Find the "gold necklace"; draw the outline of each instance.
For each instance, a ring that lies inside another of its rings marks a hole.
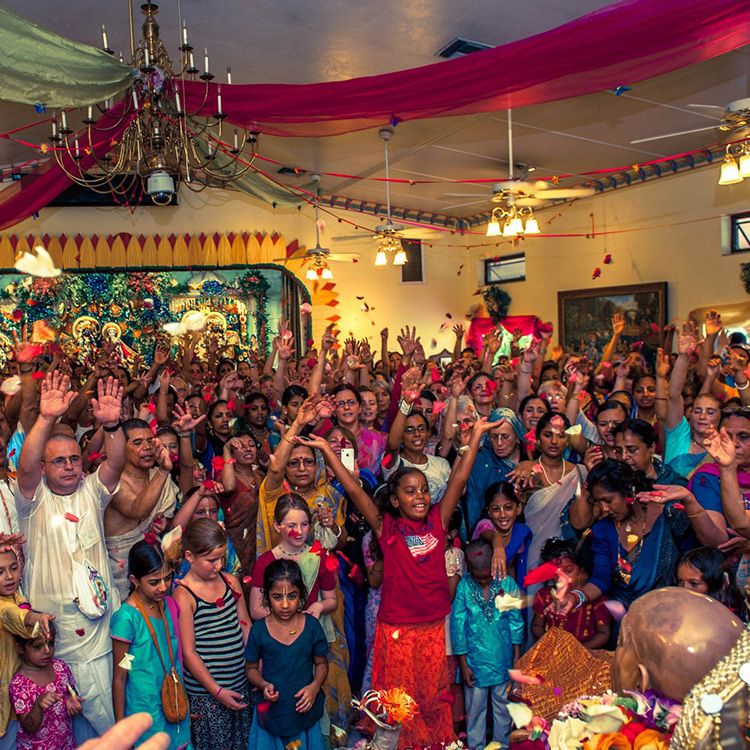
[[[295,613],[294,624],[293,628],[289,629],[283,626],[275,614],[273,615],[273,619],[276,624],[282,629],[291,634],[297,634],[297,627],[298,613]]]
[[[156,603],[149,603],[144,600],[137,592],[134,592],[134,596],[144,605],[148,607],[149,609],[153,609],[157,606]]]

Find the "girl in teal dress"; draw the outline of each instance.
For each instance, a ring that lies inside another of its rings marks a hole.
[[[136,747],[158,732],[166,732],[170,737],[170,750],[192,750],[189,713],[180,723],[168,723],[162,710],[161,689],[165,674],[162,665],[169,671],[174,667],[181,681],[183,676],[177,621],[177,606],[167,594],[171,591],[172,573],[158,544],[140,541],[129,552],[129,578],[131,585],[131,594],[111,618],[111,635],[113,642],[113,683],[112,688],[114,712],[117,721],[137,712],[149,713],[153,719],[152,727],[139,738]],[[146,621],[148,617],[158,644],[158,651]]]
[[[328,641],[317,619],[303,611],[307,596],[299,564],[290,560],[280,559],[272,562],[265,568],[263,586],[265,605],[270,611],[269,615],[253,624],[245,649],[246,671],[249,683],[262,691],[264,703],[257,706],[250,733],[249,746],[251,750],[323,750],[324,746],[320,720],[323,715],[325,698],[322,688],[328,673]]]

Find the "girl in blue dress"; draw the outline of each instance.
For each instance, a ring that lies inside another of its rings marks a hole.
[[[255,623],[251,629],[245,652],[246,672],[249,683],[262,691],[264,702],[257,706],[249,736],[249,747],[255,750],[324,750],[320,720],[323,714],[325,698],[322,688],[328,673],[328,641],[317,619],[302,610],[308,597],[298,563],[280,558],[270,563],[264,572],[264,602],[271,614]]]
[[[111,621],[111,635],[113,642],[113,678],[112,689],[114,713],[117,721],[134,713],[145,712],[153,717],[153,725],[136,743],[136,747],[158,732],[166,732],[170,737],[170,750],[192,750],[189,713],[180,723],[168,723],[162,710],[161,689],[165,674],[162,663],[169,672],[174,667],[181,681],[183,677],[176,604],[169,595],[172,583],[172,570],[165,561],[160,545],[142,541],[132,547],[129,554],[128,567],[131,589],[129,597],[113,615]],[[151,625],[149,629],[146,616]]]

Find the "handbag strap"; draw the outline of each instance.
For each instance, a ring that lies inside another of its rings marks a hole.
[[[167,669],[161,653],[155,631],[148,615],[145,611],[138,595],[134,592],[133,599],[135,600],[137,608],[143,617],[145,621],[152,638],[166,677],[171,673]],[[175,666],[171,640],[166,620],[167,609],[165,605],[162,615],[167,643],[173,672],[175,670]]]

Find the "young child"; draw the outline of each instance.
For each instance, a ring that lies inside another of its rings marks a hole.
[[[190,747],[190,719],[188,714],[179,724],[167,722],[162,709],[161,690],[165,673],[174,667],[180,679],[184,683],[178,635],[178,611],[175,603],[169,595],[172,583],[172,570],[165,561],[160,545],[141,540],[129,550],[128,577],[131,588],[130,595],[111,618],[111,635],[113,642],[113,675],[112,688],[114,715],[117,721],[132,714],[140,712],[149,713],[154,721],[151,728],[140,737],[139,744],[158,732],[166,732],[170,737],[170,750],[180,750]],[[147,625],[145,617],[149,617],[152,630]]]
[[[512,482],[499,482],[493,484],[486,490],[485,497],[487,518],[482,519],[477,523],[471,539],[481,538],[491,543],[493,547],[492,574],[501,579],[505,574],[522,583],[527,571],[527,557],[532,535],[531,528],[516,520],[523,510]]]
[[[499,424],[480,419],[473,426],[466,453],[459,458],[440,502],[431,506],[427,478],[418,469],[406,467],[393,473],[388,482],[390,512],[381,515],[377,507],[341,463],[325,440],[317,438],[297,439],[322,451],[326,461],[333,469],[347,496],[359,509],[377,537],[384,555],[383,581],[373,655],[372,683],[374,690],[400,686],[419,704],[419,713],[402,729],[399,741],[400,749],[453,740],[451,709],[445,697],[450,694],[450,680],[446,655],[445,618],[450,612],[450,595],[444,555],[446,528],[463,492],[483,434]]]
[[[49,626],[54,616],[32,611],[19,589],[22,568],[15,551],[4,545],[0,549],[0,750],[9,750],[16,747],[17,721],[10,721],[11,705],[8,689],[13,676],[21,664],[14,636],[32,637],[34,627],[38,625],[37,630],[48,637],[50,633]]]
[[[304,611],[307,594],[299,565],[292,560],[280,559],[270,563],[264,570],[263,595],[269,614],[252,627],[245,651],[246,673],[250,684],[262,690],[265,703],[259,705],[253,719],[249,746],[258,750],[324,750],[320,721],[324,711],[324,695],[322,688],[328,673],[328,641],[317,619]],[[262,660],[262,674],[259,666]]]
[[[250,619],[239,582],[233,575],[221,573],[228,544],[226,532],[217,522],[208,518],[199,518],[188,525],[182,536],[182,549],[191,567],[174,592],[174,598],[180,608],[179,629],[185,668],[185,686],[190,704],[192,740],[195,750],[211,750],[219,737],[225,750],[247,750],[252,711],[250,707],[251,696],[244,670],[243,652],[250,627]]]
[[[556,611],[553,586],[544,586],[535,595],[532,607],[534,614],[531,625],[531,633],[537,641],[545,632],[553,627],[560,627],[569,632],[588,649],[600,649],[605,647],[610,637],[612,617],[602,598],[586,602],[578,608],[571,610],[567,616],[560,616]],[[576,542],[552,538],[546,541],[540,553],[542,563],[552,562],[572,579],[568,590],[580,589],[589,579],[590,571],[586,570],[583,558],[576,550]]]
[[[733,577],[731,564],[718,549],[706,547],[697,547],[683,554],[676,565],[676,582],[677,586],[693,590],[711,597],[722,603],[743,620],[747,622],[747,610],[740,589]]]
[[[510,717],[507,706],[506,689],[509,678],[508,671],[520,656],[520,646],[524,636],[523,614],[517,609],[500,613],[495,606],[495,598],[503,593],[519,597],[519,590],[513,579],[507,576],[499,580],[493,577],[491,570],[493,548],[484,538],[470,541],[466,548],[467,573],[459,582],[452,608],[451,631],[454,651],[458,657],[467,708],[467,743],[470,750],[480,750],[486,746],[488,696],[491,703],[493,715],[493,741],[507,747],[510,730]]]
[[[11,681],[9,692],[13,708],[18,716],[18,725],[17,750],[72,750],[77,747],[71,719],[82,711],[83,699],[78,696],[72,673],[64,661],[54,658],[56,631],[54,623],[50,622],[48,628],[49,634],[31,638],[15,635],[16,645],[22,665]]]

